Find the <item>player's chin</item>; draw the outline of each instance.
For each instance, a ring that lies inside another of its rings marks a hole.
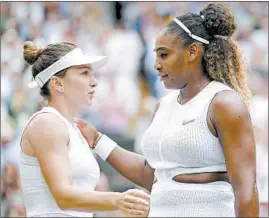
[[[164,87],[167,89],[177,89],[175,84],[167,82],[168,83],[164,83]]]

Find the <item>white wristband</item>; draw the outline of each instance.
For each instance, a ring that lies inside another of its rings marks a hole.
[[[117,145],[117,143],[116,143],[108,137],[107,136],[103,134],[99,141],[98,142],[93,150],[96,154],[97,154],[105,161],[110,154]]]

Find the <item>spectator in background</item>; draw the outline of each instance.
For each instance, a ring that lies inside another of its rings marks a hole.
[[[104,96],[104,101],[103,110],[107,112],[102,114],[103,123],[103,129],[114,134],[124,135],[128,134],[128,121],[137,114],[139,103],[141,99],[141,95],[140,90],[136,87],[139,87],[138,80],[138,72],[140,64],[140,60],[142,55],[142,43],[136,31],[127,28],[122,20],[118,20],[115,29],[108,38],[104,46],[104,51],[109,57],[107,68],[109,72],[108,78],[107,90],[108,95]],[[113,95],[114,97],[114,101],[109,101]]]
[[[11,217],[25,217],[26,213],[24,203],[22,198],[21,189],[19,178],[19,174],[17,166],[13,164],[8,162],[5,166],[2,178],[1,179],[1,203],[4,203],[3,204],[3,211],[1,210],[4,216]],[[2,204],[1,205],[2,208]]]

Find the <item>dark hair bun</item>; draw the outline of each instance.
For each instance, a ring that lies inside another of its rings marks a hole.
[[[208,33],[209,34],[213,36],[214,35],[218,35],[230,37],[234,32],[236,29],[236,25],[234,16],[230,9],[225,5],[221,4],[209,4],[206,8],[201,11],[200,10],[200,15],[203,16],[204,22],[205,27]]]
[[[24,49],[23,56],[24,54],[24,59],[27,63],[31,65],[34,64],[37,59],[40,55],[44,49],[40,47],[38,47],[31,41],[26,41],[24,44]]]

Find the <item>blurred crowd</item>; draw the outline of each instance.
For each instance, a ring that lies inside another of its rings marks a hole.
[[[20,138],[25,124],[30,116],[46,103],[39,95],[38,89],[34,90],[27,89],[27,84],[31,79],[31,69],[23,59],[23,43],[27,40],[33,41],[40,46],[63,41],[73,43],[92,55],[109,55],[108,65],[95,73],[99,84],[93,104],[89,109],[81,112],[81,117],[92,123],[96,128],[113,137],[116,141],[121,142],[128,149],[140,152],[140,138],[150,122],[157,100],[168,92],[158,78],[153,66],[155,55],[153,51],[156,36],[165,24],[173,17],[188,12],[198,13],[208,3],[204,2],[42,2],[1,2],[1,24],[0,28],[1,40],[1,201],[1,216],[26,216],[20,189],[19,172]],[[239,41],[247,70],[248,83],[253,95],[251,109],[251,114],[257,147],[257,178],[261,209],[261,216],[268,216],[268,70],[268,2],[224,2],[229,5],[235,14],[238,26],[234,39]],[[101,180],[96,190],[119,190],[123,187],[128,188],[128,182],[110,169],[104,164]]]

